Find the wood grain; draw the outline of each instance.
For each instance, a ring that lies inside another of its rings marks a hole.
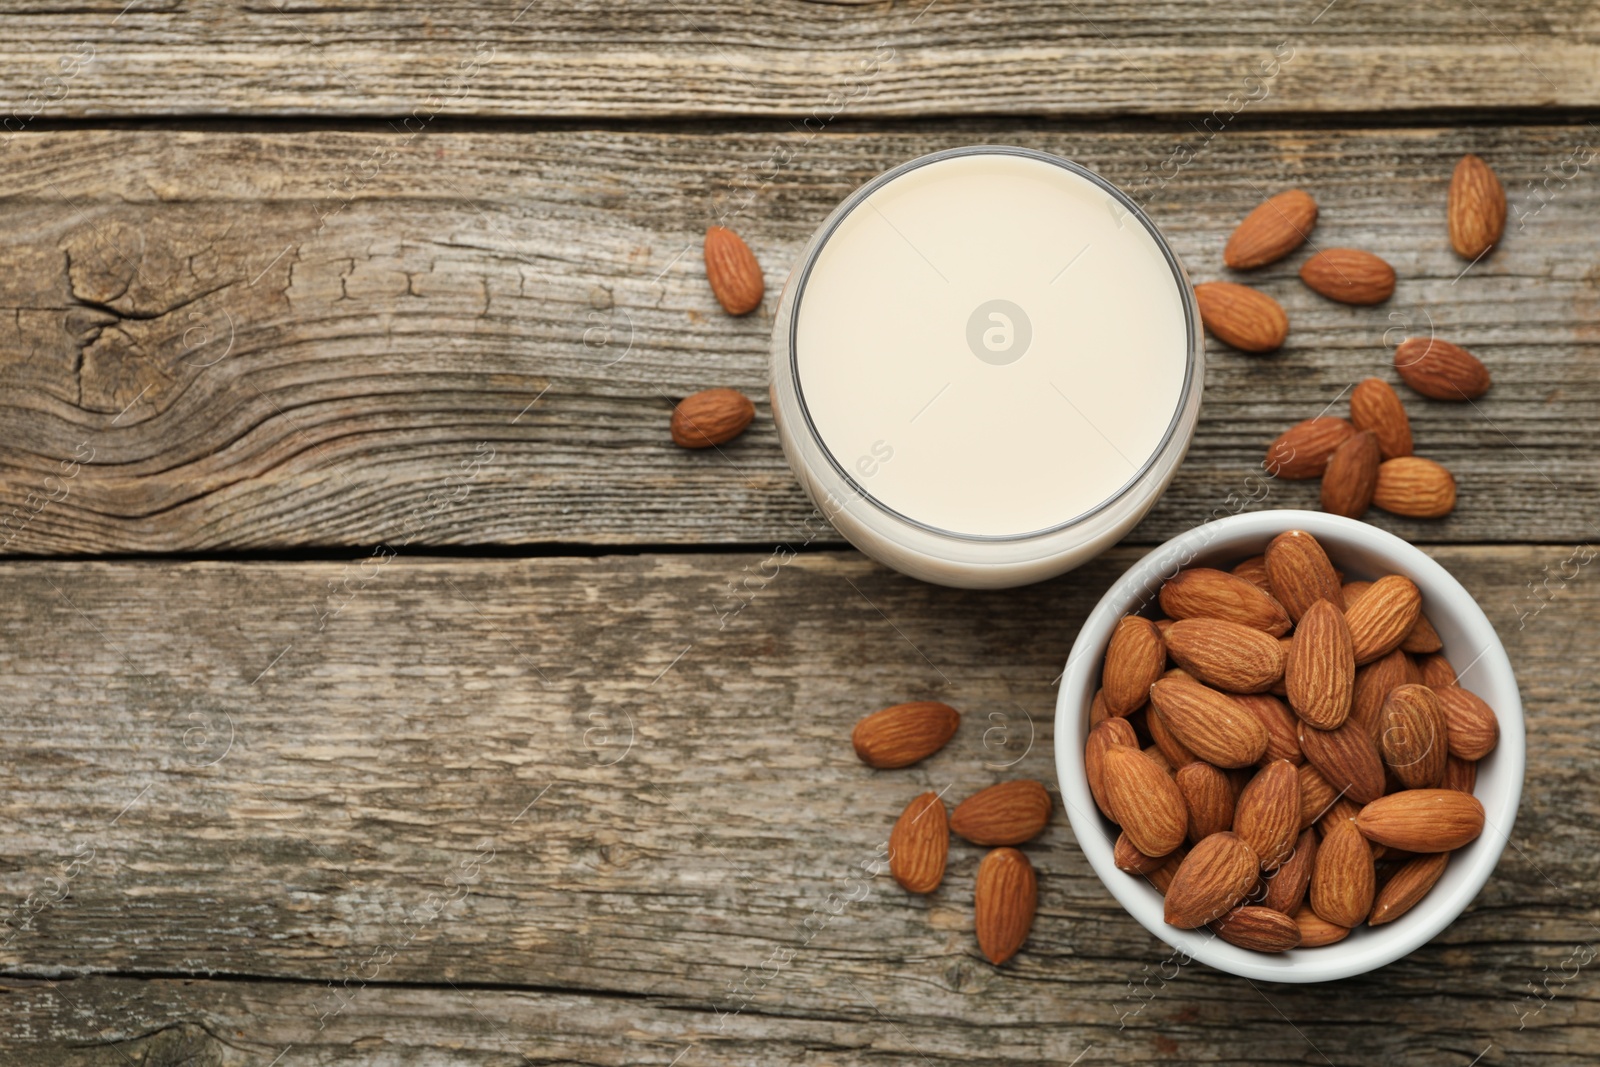
[[[1135,192],[1170,236],[1198,281],[1227,275],[1219,254],[1230,229],[1266,192],[1300,184],[1323,204],[1314,243],[1370,248],[1398,267],[1401,288],[1383,308],[1347,308],[1316,297],[1294,277],[1302,254],[1247,277],[1286,305],[1293,331],[1282,353],[1258,359],[1212,344],[1202,425],[1177,482],[1131,539],[1157,542],[1212,515],[1262,505],[1315,506],[1315,483],[1257,485],[1264,445],[1288,424],[1326,409],[1368,373],[1394,378],[1385,341],[1434,329],[1484,358],[1496,386],[1472,407],[1408,397],[1419,451],[1449,465],[1461,485],[1458,511],[1444,522],[1374,520],[1411,538],[1437,542],[1576,541],[1595,536],[1600,352],[1600,188],[1590,172],[1549,180],[1594,150],[1588,128],[1228,132],[1202,145],[1189,132],[1110,132],[944,123],[922,127],[806,134],[568,131],[487,134],[130,132],[80,131],[16,136],[0,184],[8,224],[0,239],[0,533],[4,553],[158,552],[372,545],[828,543],[783,461],[765,399],[769,312],[799,247],[828,210],[860,182],[904,159],[939,148],[985,140],[1023,143],[1080,159]],[[1442,210],[1453,162],[1468,149],[1491,161],[1511,192],[1512,218],[1503,247],[1469,270],[1448,248]],[[706,223],[721,217],[747,236],[769,276],[767,308],[740,320],[721,315],[705,283],[698,246]],[[718,384],[742,389],[759,403],[754,428],[719,454],[688,454],[670,445],[666,428],[673,399]],[[1185,137],[1194,157],[1167,180],[1166,160]]]
[[[1582,1062],[1599,1015],[1590,887],[1600,873],[1592,769],[1600,687],[1585,662],[1600,595],[1585,567],[1533,613],[1524,586],[1569,556],[1567,546],[1437,548],[1500,629],[1519,674],[1529,718],[1529,772],[1512,844],[1473,908],[1434,942],[1377,974],[1320,988],[1262,985],[1163,964],[1169,953],[1121,911],[1087,866],[1062,817],[1028,850],[1041,878],[1040,914],[1024,952],[1000,969],[983,963],[972,938],[969,902],[979,850],[957,845],[943,889],[919,900],[866,873],[907,795],[948,786],[952,800],[1009,776],[1052,781],[1052,688],[1081,616],[1137,553],[1121,548],[1069,577],[1013,593],[959,593],[907,580],[850,554],[811,553],[780,566],[755,553],[450,562],[402,556],[363,564],[16,562],[0,565],[0,677],[10,698],[1,736],[5,995],[0,1047],[30,1049],[30,1063],[268,1063],[288,1044],[283,1064],[454,1062],[668,1063],[694,1045],[681,1063],[1068,1062],[1093,1044],[1089,1061],[1466,1063],[1492,1043],[1494,1061]],[[952,701],[967,717],[955,742],[907,771],[870,772],[852,756],[847,731],[865,710],[923,696]],[[718,623],[729,583],[765,572],[745,607]]]
[[[908,3],[557,3],[552,0],[331,5],[299,0],[240,6],[221,0],[93,0],[80,4],[40,3],[10,14],[0,56],[0,94],[17,118],[128,115],[284,114],[395,117],[443,109],[451,115],[562,117],[779,116],[790,119],[978,114],[1208,114],[1244,98],[1252,111],[1309,113],[1376,109],[1593,107],[1600,99],[1600,16],[1585,0],[1492,0],[1381,5],[1311,1],[1264,6],[1245,0],[1083,3],[1055,0],[995,4],[974,0],[912,0]],[[1269,82],[1249,81],[1276,54],[1289,59]]]

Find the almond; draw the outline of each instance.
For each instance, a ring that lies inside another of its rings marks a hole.
[[[1338,823],[1353,823],[1362,806],[1342,795],[1335,800],[1317,821],[1317,828],[1323,839]],[[1374,848],[1374,858],[1377,858],[1376,848]]]
[[[1166,891],[1164,907],[1165,922],[1180,928],[1191,929],[1203,926],[1232,910],[1244,897],[1257,878],[1258,858],[1239,837],[1229,831],[1209,835],[1192,848],[1177,869]]]
[[[1503,185],[1488,164],[1475,154],[1467,154],[1459,161],[1453,173],[1449,188],[1447,216],[1450,239],[1453,248],[1463,258],[1475,261],[1501,240],[1506,219],[1507,203]]]
[[[1175,620],[1200,617],[1221,618],[1260,630],[1279,637],[1291,627],[1290,618],[1278,601],[1248,581],[1222,571],[1209,568],[1190,568],[1179,573],[1163,584],[1159,596],[1162,609]]]
[[[1138,850],[1150,856],[1164,856],[1183,843],[1187,830],[1187,812],[1182,795],[1173,779],[1142,753],[1134,749],[1112,744],[1104,750],[1104,789],[1113,820],[1120,825]]]
[[[1351,634],[1343,613],[1330,601],[1320,600],[1302,617],[1293,637],[1286,663],[1285,680],[1289,705],[1304,722],[1320,729],[1331,730],[1343,725],[1351,713],[1356,666]]]
[[[1339,797],[1339,793],[1311,763],[1303,763],[1296,768],[1300,784],[1301,806],[1300,827],[1302,831],[1314,825],[1333,805]]]
[[[1152,708],[1182,744],[1201,759],[1223,768],[1238,768],[1256,763],[1265,752],[1268,738],[1266,729],[1255,715],[1223,693],[1186,678],[1162,678],[1151,688]]]
[[[1359,724],[1348,722],[1335,730],[1320,730],[1303,723],[1300,729],[1300,744],[1307,760],[1337,793],[1363,805],[1383,795],[1385,779],[1381,757],[1369,733]]]
[[[1353,305],[1369,305],[1381,303],[1391,296],[1395,288],[1396,276],[1392,267],[1377,255],[1354,249],[1334,248],[1324,250],[1311,257],[1300,269],[1300,278],[1309,288],[1330,299]]]
[[[1175,780],[1184,799],[1188,816],[1188,839],[1195,844],[1212,834],[1232,829],[1235,810],[1235,795],[1226,774],[1210,764],[1197,761],[1181,766],[1176,773]]]
[[[1211,929],[1223,940],[1243,948],[1269,953],[1286,951],[1299,946],[1301,939],[1299,928],[1291,917],[1279,911],[1257,906],[1244,906],[1235,909],[1211,924]]]
[[[759,307],[764,295],[764,279],[760,266],[751,250],[741,237],[732,230],[717,225],[707,228],[703,249],[707,278],[715,296],[726,312],[731,315],[743,315]]]
[[[1358,665],[1369,663],[1396,649],[1412,629],[1421,611],[1421,595],[1415,583],[1401,575],[1387,575],[1375,582],[1345,614],[1353,644],[1355,660]]]
[[[1230,236],[1223,254],[1224,265],[1237,270],[1251,269],[1275,262],[1296,249],[1307,240],[1316,222],[1318,211],[1316,203],[1310,195],[1300,189],[1291,189],[1271,197],[1251,211]]]
[[[1342,584],[1341,589],[1344,610],[1348,611],[1349,607],[1375,583],[1363,580],[1347,581]]]
[[[992,964],[999,965],[1014,955],[1027,940],[1037,907],[1037,877],[1026,856],[1015,848],[999,848],[988,853],[979,864],[975,888],[975,928],[980,950]]]
[[[1435,461],[1419,457],[1403,457],[1386,461],[1380,466],[1373,504],[1394,514],[1416,518],[1439,518],[1453,510],[1456,499],[1456,483],[1448,470]]]
[[[1144,755],[1165,774],[1175,779],[1175,767],[1172,761],[1168,760],[1157,745],[1152,744],[1143,749]]]
[[[1300,947],[1305,948],[1321,947],[1336,943],[1348,935],[1349,928],[1330,923],[1319,917],[1307,903],[1301,906],[1293,916],[1301,935]]]
[[[1126,873],[1140,875],[1152,874],[1166,863],[1167,857],[1151,857],[1139,852],[1125,832],[1120,832],[1114,845],[1113,856],[1115,866]]]
[[[1048,824],[1053,803],[1044,786],[1035,780],[1005,781],[986,788],[961,801],[950,817],[950,827],[955,833],[973,844],[988,846],[1021,844],[1039,835]]]
[[[1355,823],[1342,821],[1335,824],[1319,845],[1308,888],[1309,901],[1314,912],[1322,919],[1337,926],[1353,927],[1364,921],[1372,908],[1375,892],[1375,873],[1372,852]]]
[[[912,800],[905,808],[891,831],[889,842],[889,860],[890,872],[899,884],[909,892],[923,894],[933,892],[941,883],[946,863],[949,844],[949,830],[945,805],[936,793],[925,792]]]
[[[1262,466],[1269,474],[1289,481],[1321,477],[1334,450],[1356,431],[1348,420],[1332,416],[1320,416],[1294,424],[1270,444]]]
[[[1259,901],[1260,905],[1291,915],[1297,910],[1304,899],[1314,864],[1317,847],[1316,833],[1308,828],[1300,831],[1289,858],[1265,879],[1265,890]]]
[[[1112,716],[1124,717],[1141,707],[1147,701],[1150,687],[1162,673],[1166,664],[1167,651],[1161,633],[1151,620],[1137,616],[1128,616],[1119,621],[1109,641],[1102,674],[1102,683],[1107,709]]]
[[[1413,441],[1409,420],[1398,394],[1385,382],[1376,378],[1367,378],[1358,384],[1353,391],[1350,400],[1351,422],[1358,431],[1370,431],[1376,436],[1381,456],[1383,460],[1412,455]]]
[[[1298,775],[1293,765],[1286,761],[1280,760],[1266,764],[1241,792],[1234,812],[1232,829],[1258,857],[1262,870],[1273,871],[1288,860],[1300,829],[1299,823],[1301,799]]]
[[[1167,856],[1160,867],[1145,876],[1150,883],[1163,895],[1167,892],[1178,869],[1187,855],[1187,849],[1181,847]]]
[[[680,401],[673,411],[670,427],[672,441],[681,447],[691,449],[709,448],[726,443],[744,431],[754,418],[755,410],[752,401],[734,389],[715,388],[694,394]]]
[[[1431,654],[1442,650],[1442,641],[1436,630],[1426,616],[1419,614],[1418,620],[1402,641],[1400,647],[1403,651],[1418,654]]]
[[[1468,761],[1452,755],[1447,758],[1445,775],[1442,784],[1443,788],[1452,789],[1470,794],[1474,792],[1476,779],[1477,765],[1475,761]]]
[[[1138,738],[1131,724],[1125,719],[1109,719],[1091,728],[1085,744],[1085,776],[1092,795],[1102,814],[1114,820],[1107,799],[1104,783],[1104,753],[1109,746],[1118,745],[1132,749],[1138,749]]]
[[[1194,291],[1203,324],[1218,339],[1239,350],[1251,353],[1266,353],[1281,347],[1288,335],[1289,321],[1282,307],[1270,296],[1247,286],[1229,282],[1207,282],[1195,286]]]
[[[1298,621],[1318,600],[1325,600],[1342,609],[1342,594],[1339,578],[1325,551],[1315,537],[1305,531],[1291,530],[1275,536],[1268,546],[1265,555],[1274,598],[1284,607],[1291,619]]]
[[[1496,747],[1498,740],[1498,724],[1495,714],[1488,704],[1475,694],[1456,685],[1432,690],[1436,695],[1440,709],[1447,727],[1449,754],[1474,762],[1485,757]]]
[[[1351,718],[1365,727],[1375,742],[1382,733],[1381,714],[1383,704],[1394,687],[1421,681],[1419,674],[1403,651],[1397,649],[1356,670]]]
[[[1170,768],[1181,768],[1196,761],[1197,757],[1173,734],[1159,715],[1150,714],[1145,716],[1145,724],[1154,745]]]
[[[935,753],[953,737],[960,723],[960,713],[946,704],[930,701],[920,701],[892,706],[867,716],[858,722],[852,734],[852,742],[857,756],[870,766],[881,769],[906,767]]]
[[[1264,631],[1226,620],[1196,618],[1176,621],[1168,631],[1166,649],[1172,659],[1199,681],[1233,693],[1258,693],[1266,690],[1284,673],[1283,652],[1277,639]]]
[[[1442,783],[1449,750],[1445,717],[1434,691],[1419,684],[1400,685],[1390,692],[1382,708],[1379,746],[1385,765],[1405,789],[1438,788]]]
[[[1090,729],[1111,717],[1105,703],[1103,688],[1099,688],[1095,693],[1091,701],[1087,723]]]
[[[1233,568],[1231,573],[1255,585],[1268,595],[1272,593],[1265,563],[1265,555],[1261,554],[1242,561]]]
[[[1375,799],[1363,807],[1356,821],[1361,833],[1370,840],[1401,850],[1423,853],[1447,852],[1457,849],[1478,837],[1484,825],[1484,809],[1476,798],[1464,792],[1443,788],[1406,790]]]
[[[1324,512],[1359,519],[1370,507],[1376,488],[1377,475],[1381,460],[1381,452],[1376,435],[1370,431],[1362,431],[1345,441],[1330,458],[1321,484],[1320,501]]]
[[[1419,658],[1416,667],[1419,676],[1418,680],[1436,690],[1458,684],[1458,679],[1447,658],[1440,654],[1431,654]]]
[[[1487,392],[1491,385],[1490,375],[1483,363],[1461,346],[1436,338],[1407,338],[1398,345],[1394,357],[1394,364],[1403,381],[1415,391],[1431,398],[1450,401],[1475,399]]]
[[[1406,862],[1385,884],[1377,894],[1367,921],[1374,927],[1397,919],[1417,903],[1437,883],[1449,860],[1448,852],[1418,856]]]
[[[1264,760],[1286,760],[1293,765],[1299,766],[1305,760],[1298,743],[1298,725],[1294,715],[1281,699],[1267,694],[1236,694],[1233,699],[1255,715],[1268,731],[1268,744]]]

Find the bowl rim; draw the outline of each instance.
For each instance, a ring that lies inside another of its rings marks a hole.
[[[1497,632],[1472,595],[1435,559],[1398,536],[1364,522],[1322,512],[1278,509],[1230,515],[1188,530],[1146,554],[1113,583],[1082,623],[1061,678],[1054,719],[1057,779],[1075,837],[1098,877],[1122,906],[1154,936],[1184,956],[1240,977],[1290,983],[1329,981],[1370,972],[1407,955],[1448,927],[1477,895],[1496,866],[1513,829],[1523,783],[1526,756],[1523,711],[1514,671]],[[1495,690],[1494,708],[1500,725],[1500,739],[1492,758],[1503,765],[1504,783],[1491,796],[1475,792],[1486,811],[1484,834],[1452,856],[1452,869],[1420,903],[1378,937],[1364,936],[1328,946],[1273,955],[1254,952],[1223,942],[1208,930],[1182,930],[1165,924],[1155,888],[1115,868],[1107,822],[1096,808],[1084,774],[1083,745],[1089,700],[1111,630],[1118,619],[1149,604],[1167,574],[1240,541],[1256,540],[1260,547],[1236,551],[1240,558],[1259,552],[1273,535],[1299,528],[1326,542],[1337,561],[1339,544],[1393,560],[1395,572],[1409,575],[1422,591],[1425,603],[1446,601],[1449,616],[1483,652],[1469,667],[1481,680],[1470,688]]]

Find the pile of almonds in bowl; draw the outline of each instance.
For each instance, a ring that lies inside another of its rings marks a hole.
[[[1496,714],[1485,701],[1458,684],[1414,582],[1396,573],[1346,582],[1316,536],[1292,528],[1228,570],[1192,565],[1173,574],[1159,587],[1160,618],[1126,615],[1113,628],[1091,709],[1082,765],[1094,803],[1119,828],[1114,863],[1130,877],[1146,879],[1163,894],[1165,923],[1184,930],[1204,928],[1230,944],[1268,954],[1335,944],[1359,926],[1381,927],[1400,918],[1427,896],[1457,851],[1475,840],[1485,827],[1485,807],[1474,794],[1477,764],[1494,750],[1501,734]]]
[[[990,849],[979,863],[974,894],[975,931],[981,953],[996,966],[1013,956],[1028,938],[1037,906],[1037,876],[1025,853],[1016,848],[1038,837],[1048,826],[1054,803],[1043,784],[1028,778],[1001,782],[970,794],[949,814],[939,793],[923,792],[909,801],[892,828],[888,844],[890,873],[906,891],[916,894],[932,894],[943,882],[952,833],[972,844]],[[862,718],[852,732],[852,744],[860,761],[879,770],[905,768],[939,751],[959,730],[960,713],[942,702],[920,701],[891,706]]]

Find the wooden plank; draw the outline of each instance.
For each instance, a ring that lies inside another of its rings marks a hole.
[[[1162,969],[1168,952],[1121,911],[1085,863],[1062,817],[1028,850],[1041,874],[1041,910],[1029,944],[1014,962],[993,969],[975,953],[969,905],[978,850],[957,844],[945,887],[924,901],[864,873],[910,794],[948,786],[952,799],[1014,775],[1052,782],[1052,686],[1085,611],[1137,553],[1122,548],[1072,576],[1013,593],[961,593],[910,581],[850,554],[810,553],[788,563],[719,628],[728,583],[775,568],[753,553],[458,562],[400,557],[362,567],[322,563],[14,562],[0,566],[0,677],[10,698],[0,738],[7,833],[0,892],[7,909],[5,1044],[42,1049],[29,1063],[120,1062],[96,1044],[191,1040],[230,1062],[267,1063],[286,1044],[305,1045],[283,1062],[407,1062],[405,1049],[459,1048],[468,1063],[523,1053],[561,1063],[667,1063],[693,1043],[691,1062],[1069,1062],[1090,1044],[1101,1061],[1263,1062],[1466,1063],[1491,1043],[1495,1063],[1541,1053],[1578,1063],[1600,1014],[1591,965],[1569,961],[1596,937],[1588,887],[1600,876],[1591,775],[1600,691],[1584,651],[1600,615],[1600,592],[1586,566],[1532,602],[1525,584],[1569,571],[1570,546],[1442,547],[1434,553],[1477,596],[1505,638],[1528,706],[1530,751],[1524,803],[1504,859],[1473,908],[1430,945],[1370,977],[1319,988],[1256,987],[1194,966]],[[849,751],[848,729],[866,709],[917,696],[947,698],[967,715],[953,744],[913,770],[871,773]],[[14,979],[98,974],[106,980],[31,985]],[[127,983],[119,975],[190,980]]]
[[[1587,107],[1600,102],[1600,16],[1585,0],[1484,0],[1463,6],[1443,0],[1381,7],[1312,0],[1265,9],[1249,0],[1077,3],[1072,0],[1035,0],[997,5],[974,0],[913,0],[909,3],[711,3],[692,6],[507,0],[490,6],[460,1],[331,6],[300,0],[261,5],[96,0],[85,4],[42,3],[10,15],[0,55],[0,97],[11,108],[13,130],[41,116],[271,114],[324,115],[571,117],[778,116],[829,123],[837,118],[969,114],[1212,114],[1365,111],[1382,109]]]
[[[1561,1020],[1541,1018],[1522,1030],[1505,1027],[1498,1016],[1516,1010],[1492,997],[1461,1002],[1417,974],[1376,1023],[1371,1001],[1393,989],[1359,979],[1331,987],[1251,986],[1197,966],[1125,1031],[1092,1016],[1117,991],[1092,985],[1054,990],[1062,999],[1057,1009],[1026,1020],[994,1019],[983,1002],[991,986],[967,990],[970,1018],[908,1018],[864,979],[826,1017],[747,1013],[720,1030],[713,1014],[664,998],[614,998],[562,992],[371,987],[361,993],[358,1010],[317,1030],[304,985],[245,981],[94,978],[50,983],[0,980],[7,1012],[0,1046],[26,1050],[32,1067],[89,1067],[202,1064],[231,1067],[417,1063],[544,1063],[670,1067],[856,1064],[1078,1063],[1382,1063],[1408,1067],[1479,1064],[1589,1063],[1581,1031],[1597,1016],[1593,993],[1585,986],[1560,992]],[[1515,948],[1538,956],[1563,951],[1537,942]]]
[[[1290,423],[1321,412],[1368,373],[1394,378],[1386,342],[1430,328],[1479,352],[1497,385],[1473,407],[1412,399],[1417,446],[1458,474],[1461,507],[1445,522],[1374,520],[1411,538],[1449,543],[1588,539],[1600,501],[1600,425],[1591,417],[1600,399],[1599,185],[1581,168],[1588,128],[1230,132],[1206,145],[1170,180],[1156,179],[1180,135],[942,124],[833,134],[560,131],[486,134],[246,133],[77,131],[16,137],[0,186],[8,222],[0,247],[0,521],[6,553],[163,552],[321,545],[791,543],[822,536],[780,452],[765,399],[769,311],[799,248],[828,210],[860,182],[906,158],[961,143],[1009,140],[1079,158],[1137,193],[1169,234],[1197,280],[1225,276],[1219,253],[1230,229],[1267,191],[1304,184],[1324,205],[1316,242],[1369,248],[1394,262],[1404,281],[1388,306],[1350,309],[1315,296],[1294,277],[1302,254],[1250,277],[1286,305],[1294,328],[1282,353],[1256,359],[1213,343],[1201,429],[1176,484],[1132,537],[1147,544],[1242,506],[1315,505],[1314,483],[1259,487],[1253,479],[1266,443]],[[1493,161],[1511,191],[1513,218],[1503,247],[1468,271],[1446,243],[1442,209],[1453,162],[1470,149]],[[766,308],[741,320],[720,313],[704,281],[699,235],[717,217],[746,233],[770,277]],[[736,386],[758,400],[756,425],[721,455],[681,452],[667,441],[672,399],[712,385]]]

